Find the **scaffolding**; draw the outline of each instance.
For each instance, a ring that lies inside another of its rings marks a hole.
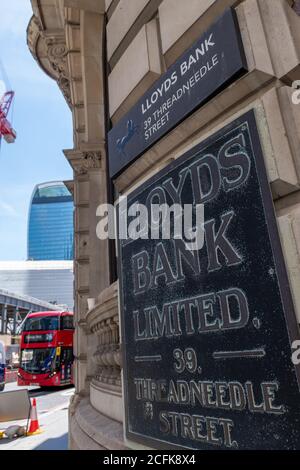
[[[22,325],[28,313],[44,311],[57,311],[61,307],[31,297],[12,293],[2,289],[0,289],[0,335],[10,335],[14,337],[19,334]]]

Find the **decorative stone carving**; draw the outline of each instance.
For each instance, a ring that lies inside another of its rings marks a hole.
[[[47,51],[47,55],[53,69],[57,74],[58,78],[57,81],[60,88],[65,97],[65,98],[68,103],[71,107],[71,93],[67,62],[68,49],[65,40],[63,36],[54,36],[46,39]]]
[[[121,362],[121,358],[119,338],[119,328],[118,315],[100,322],[92,329],[99,339],[99,344],[93,356],[93,359],[98,368],[94,378],[99,382],[103,384],[107,384],[121,386],[120,366]]]
[[[101,152],[82,152],[80,158],[75,161],[73,161],[73,165],[72,165],[74,170],[77,175],[82,175],[87,174],[90,170],[98,168],[101,168]]]
[[[27,30],[27,43],[30,50],[35,59],[37,60],[36,49],[36,45],[39,35],[40,37],[40,32],[42,29],[42,25],[39,19],[34,15],[33,15],[30,20]]]
[[[101,168],[102,151],[98,150],[89,150],[87,151],[79,149],[73,149],[71,150],[64,150],[65,155],[77,176],[87,174],[91,170]]]
[[[100,296],[98,305],[87,314],[87,322],[91,334],[97,335],[98,340],[98,344],[92,357],[97,369],[93,379],[94,382],[103,387],[107,386],[121,389],[121,351],[119,331],[119,322],[116,284],[113,284]]]
[[[69,76],[68,72],[67,57],[68,52],[63,29],[56,34],[49,37],[47,37],[39,18],[33,15],[29,23],[27,30],[27,42],[30,50],[35,59],[43,70],[54,79],[56,80],[69,106],[71,106],[71,94]]]
[[[65,41],[63,37],[51,37],[46,39],[46,43],[48,48],[47,53],[49,59],[53,65],[53,68],[62,74],[66,74],[66,67],[67,59],[66,61],[67,53],[67,49]]]
[[[101,168],[101,152],[94,152],[90,151],[88,152],[83,152],[80,164],[77,170],[78,174],[86,174],[89,170],[94,169]]]

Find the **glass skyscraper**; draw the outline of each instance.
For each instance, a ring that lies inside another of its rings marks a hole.
[[[73,205],[73,198],[66,186],[61,182],[52,182],[41,184],[36,186],[33,193],[29,211],[28,234],[28,260],[72,260],[74,256]]]

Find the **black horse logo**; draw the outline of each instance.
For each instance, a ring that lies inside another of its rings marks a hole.
[[[119,151],[123,156],[126,156],[125,149],[126,146],[135,134],[138,134],[139,130],[139,126],[135,125],[133,120],[131,118],[127,123],[127,134],[121,138],[117,140],[116,144]]]

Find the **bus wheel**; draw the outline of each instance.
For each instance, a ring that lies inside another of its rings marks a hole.
[[[2,392],[4,390],[5,386],[5,384],[1,384],[3,385],[0,385],[0,392]]]

